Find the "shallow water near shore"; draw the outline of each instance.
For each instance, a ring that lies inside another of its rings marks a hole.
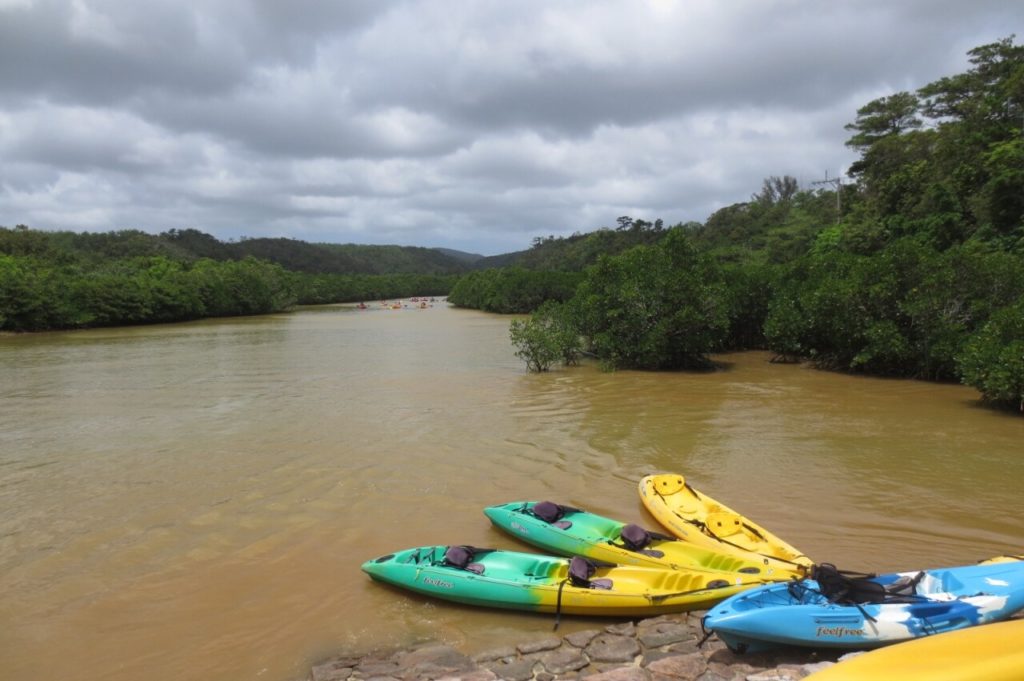
[[[371,582],[358,568],[364,560],[401,548],[450,542],[532,551],[488,526],[482,507],[519,499],[549,499],[653,527],[635,493],[638,478],[653,471],[683,471],[694,486],[764,524],[812,557],[852,569],[880,571],[961,564],[1024,548],[1018,508],[1024,469],[1024,418],[983,409],[969,387],[846,376],[768,362],[767,353],[723,354],[721,371],[693,374],[602,372],[590,366],[529,375],[508,342],[508,318],[434,305],[427,309],[329,306],[270,316],[158,326],[0,337],[0,678],[285,680],[304,676],[312,661],[346,650],[394,647],[429,638],[474,650],[551,631],[551,617],[481,610],[426,600]],[[560,633],[591,627],[596,622],[564,617]]]

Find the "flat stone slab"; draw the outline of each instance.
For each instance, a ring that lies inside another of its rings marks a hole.
[[[694,633],[690,627],[672,622],[664,622],[651,627],[645,627],[639,631],[638,638],[641,644],[649,648],[657,648],[696,639]]]
[[[616,662],[620,663],[631,662],[641,651],[639,642],[634,638],[617,634],[605,633],[597,636],[587,645],[585,652],[592,661],[599,662]]]
[[[559,648],[562,644],[562,639],[555,637],[546,638],[518,645],[517,648],[519,652],[525,655]]]
[[[541,658],[541,663],[546,671],[556,675],[564,674],[582,669],[588,666],[590,661],[579,649],[570,647],[563,647],[558,650],[550,652],[545,655]]]
[[[663,676],[688,680],[698,679],[708,668],[707,662],[701,653],[693,653],[686,655],[676,655],[664,658],[653,662],[647,666],[648,671]]]

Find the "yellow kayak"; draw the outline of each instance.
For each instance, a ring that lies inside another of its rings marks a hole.
[[[795,565],[810,567],[814,561],[764,528],[713,499],[694,490],[679,473],[647,475],[639,482],[639,492],[643,504],[656,520],[673,534],[681,539],[720,551],[747,554],[752,553],[789,562]]]
[[[957,631],[925,637],[862,654],[806,677],[804,681],[1018,681],[1024,677],[1024,619],[1008,621],[971,627]]]
[[[980,561],[980,564],[986,564],[1010,562],[1024,561],[1024,554],[1020,555],[1003,555]]]

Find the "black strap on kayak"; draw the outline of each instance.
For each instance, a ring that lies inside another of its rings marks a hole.
[[[745,522],[741,524],[742,526],[762,541],[767,541],[763,534],[754,527]]]
[[[928,597],[914,592],[918,583],[923,579],[926,573],[923,571],[911,578],[885,585],[873,581],[874,574],[840,570],[828,563],[814,566],[811,577],[818,583],[819,589],[813,589],[804,584],[806,578],[790,583],[789,588],[790,595],[796,600],[802,602],[803,595],[795,590],[799,587],[805,592],[818,594],[830,602],[842,606],[855,606],[864,618],[872,622],[878,621],[863,608],[864,604],[910,604],[930,601]]]
[[[696,526],[701,532],[714,539],[733,547],[749,552],[750,550],[713,534],[702,521],[688,518],[682,515],[677,511],[670,509],[672,513],[682,521]],[[752,553],[793,565],[805,571],[807,566],[794,561],[768,554],[757,552]],[[744,522],[743,527],[750,531],[762,541],[767,541],[761,532]],[[684,479],[684,486],[697,500],[701,500],[700,494]],[[655,488],[654,493],[665,501],[665,497]],[[797,558],[807,558],[805,554],[800,554]]]
[[[553,631],[557,631],[560,623],[562,592],[564,587],[569,580],[567,579],[560,582],[557,593],[556,608],[556,617]]]
[[[770,554],[754,551],[723,538],[717,536],[708,530],[706,524],[699,520],[688,518],[674,511],[672,513],[681,520],[696,527],[705,535],[719,542],[741,550],[747,553],[751,553],[759,556],[791,565],[806,573],[808,566],[793,560],[784,558]],[[765,538],[753,528],[744,523],[744,527],[746,527],[756,534],[763,542]],[[799,554],[796,558],[808,558],[803,554]]]
[[[700,619],[701,629],[704,635],[697,644],[697,648],[701,648],[710,638],[715,632],[706,628],[706,621],[707,615],[706,615]]]

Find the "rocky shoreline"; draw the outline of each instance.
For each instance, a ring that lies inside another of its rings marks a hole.
[[[426,643],[410,649],[371,652],[363,655],[339,655],[313,666],[308,679],[312,681],[431,681],[443,679],[469,681],[555,681],[583,679],[590,681],[797,681],[834,663],[841,652],[829,653],[796,650],[760,655],[735,655],[713,636],[705,641],[700,622],[704,612],[667,615],[573,633],[562,637],[555,635],[468,655],[442,643]]]

